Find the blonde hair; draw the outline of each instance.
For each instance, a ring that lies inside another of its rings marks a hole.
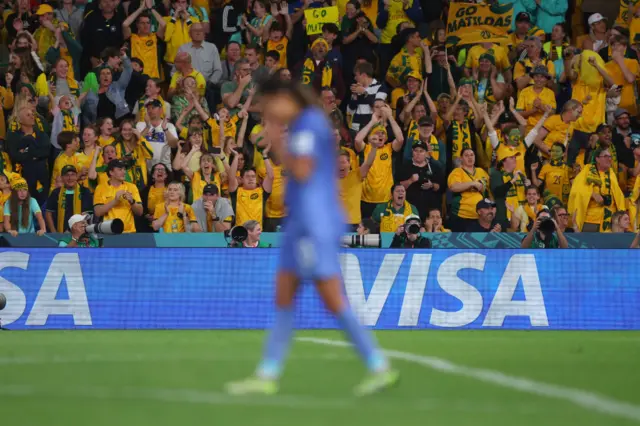
[[[172,185],[177,186],[178,186],[179,190],[180,202],[184,202],[186,198],[186,191],[184,186],[182,183],[174,181],[168,184],[164,192],[164,198],[168,200],[168,193],[169,189]]]

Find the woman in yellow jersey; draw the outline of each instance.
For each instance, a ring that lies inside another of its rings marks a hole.
[[[595,163],[584,168],[575,179],[572,185],[569,200],[569,214],[575,214],[577,223],[582,232],[604,232],[611,229],[611,215],[617,211],[625,209],[626,205],[623,193],[618,184],[616,173],[612,169],[612,154],[607,150],[596,150],[595,155]]]
[[[612,51],[611,60],[606,64],[605,68],[615,84],[622,89],[620,95],[621,96],[618,108],[626,109],[631,116],[638,116],[637,99],[636,95],[637,89],[637,80],[640,75],[640,65],[637,58],[633,59],[625,58],[625,52],[627,51],[628,43],[625,37],[619,36],[615,36],[611,38],[611,45]]]
[[[565,146],[561,143],[557,142],[552,145],[550,153],[550,162],[544,164],[538,174],[539,163],[533,163],[531,166],[533,184],[537,187],[541,187],[544,183],[545,194],[547,191],[559,199],[566,205],[568,202],[571,185],[570,180],[570,169],[564,160]]]
[[[560,142],[566,147],[568,143],[572,138],[573,132],[573,124],[583,114],[583,106],[581,102],[574,100],[570,100],[564,105],[561,113],[552,116],[545,121],[543,127],[539,131],[534,143],[539,150],[543,157],[549,159],[551,147],[555,142]]]
[[[520,231],[521,232],[526,232],[530,231],[536,219],[539,212],[545,207],[540,202],[540,193],[538,188],[534,186],[530,186],[526,188],[526,202],[522,205],[519,206],[514,209],[509,205],[510,213],[511,211],[511,229]]]
[[[211,154],[205,153],[201,155],[199,163],[199,170],[193,171],[187,164],[183,163],[183,167],[181,168],[185,174],[191,181],[191,190],[189,195],[189,199],[194,201],[198,199],[202,196],[202,191],[206,185],[210,183],[214,184],[219,188],[221,187],[222,181],[221,171],[217,169],[216,162]],[[195,145],[191,152],[193,152],[198,149]],[[187,155],[186,162],[190,158]]]
[[[476,100],[480,103],[486,103],[490,105],[494,104],[498,101],[502,100],[505,96],[508,88],[502,73],[499,73],[496,66],[495,57],[490,54],[486,53],[480,56],[480,57],[475,79],[477,83],[477,90],[475,94]]]
[[[473,223],[478,217],[476,206],[479,201],[489,197],[489,175],[483,170],[475,167],[475,152],[469,147],[464,147],[461,153],[461,165],[453,170],[448,178],[448,186],[452,193],[452,203],[450,213],[450,229],[454,232],[464,232],[469,224]]]
[[[394,118],[390,107],[385,104],[379,111],[374,113],[370,122],[358,132],[355,138],[355,147],[357,152],[363,152],[366,157],[374,144],[379,145],[378,154],[363,184],[363,188],[361,208],[363,218],[369,218],[377,204],[387,202],[391,196],[390,190],[393,185],[393,167],[392,154],[402,149],[404,142],[404,137],[401,129]],[[388,143],[388,137],[386,128],[380,125],[380,121],[389,121],[394,134],[394,140]],[[367,137],[369,144],[364,144]]]
[[[143,214],[140,220],[136,221],[136,229],[140,232],[153,232],[151,225],[153,221],[153,214],[157,205],[161,205],[165,202],[164,193],[170,181],[171,183],[171,174],[166,166],[162,163],[156,163],[151,169],[149,174],[147,186],[140,192],[143,208]]]
[[[94,157],[96,157],[97,165],[98,167],[103,165],[103,160],[100,154],[100,149],[97,144],[98,134],[98,128],[94,125],[89,125],[84,128],[82,134],[82,148],[79,153],[82,162],[88,169]],[[88,179],[83,180],[78,180],[80,184],[90,189],[91,189]]]
[[[464,149],[469,148],[474,149],[474,161],[475,159],[475,150],[477,131],[482,125],[484,113],[476,111],[477,107],[472,93],[469,93],[469,103],[462,98],[465,96],[465,86],[471,86],[463,79],[455,101],[450,107],[443,119],[446,130],[446,157],[447,171],[451,171],[458,166]],[[469,113],[473,109],[474,115],[474,120],[469,119]],[[473,203],[473,210],[475,215],[475,205],[478,203]]]
[[[555,93],[547,87],[548,82],[552,79],[546,67],[542,66],[538,66],[531,70],[530,74],[534,84],[524,88],[518,96],[517,109],[522,117],[527,119],[526,133],[530,132],[545,113],[545,105],[550,106],[554,111],[557,107]]]
[[[130,181],[133,183],[141,190],[147,185],[147,162],[153,158],[153,153],[146,139],[140,136],[139,132],[135,128],[133,121],[129,119],[125,119],[121,124],[121,133],[119,139],[114,143],[118,158],[124,161],[127,166],[127,172],[130,176]]]
[[[113,136],[114,129],[113,120],[108,117],[105,117],[98,119],[97,123],[96,123],[99,129],[98,145],[103,148],[107,145],[111,145],[115,142],[115,138]]]
[[[153,217],[152,227],[156,231],[162,229],[163,232],[168,233],[201,232],[201,228],[197,222],[195,214],[193,210],[189,204],[185,204],[185,189],[181,182],[171,182],[168,186],[165,192],[165,202],[161,204],[156,205]]]

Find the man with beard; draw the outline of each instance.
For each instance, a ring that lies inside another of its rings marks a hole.
[[[303,84],[313,87],[318,94],[323,87],[331,87],[335,90],[337,99],[345,99],[345,87],[341,69],[334,62],[327,60],[327,56],[329,48],[328,42],[322,38],[317,38],[311,45],[310,54],[298,67],[298,74],[301,78]]]
[[[399,180],[406,190],[406,197],[408,202],[417,207],[418,211],[421,212],[421,221],[425,220],[428,212],[431,208],[438,207],[441,203],[441,188],[444,188],[445,175],[443,167],[431,158],[430,151],[430,147],[422,141],[419,141],[413,145],[412,163],[405,165],[400,173]]]
[[[623,169],[630,168],[634,168],[634,159],[633,150],[631,142],[631,134],[635,132],[631,124],[630,115],[628,111],[624,109],[619,108],[614,112],[615,126],[613,130],[612,141],[618,156],[618,160]]]
[[[495,218],[496,210],[496,204],[488,199],[484,199],[477,203],[476,208],[478,215],[478,219],[470,224],[467,228],[466,232],[476,233],[498,232],[502,232],[502,227]]]

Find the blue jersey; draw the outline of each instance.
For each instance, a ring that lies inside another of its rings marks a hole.
[[[304,110],[289,130],[288,152],[294,157],[311,157],[314,162],[314,168],[307,180],[303,182],[299,182],[292,178],[288,178],[285,199],[288,215],[287,221],[302,231],[301,226],[308,235],[315,235],[315,231],[321,234],[341,235],[345,232],[344,216],[338,188],[336,143],[331,124],[323,111],[317,108],[309,108]]]
[[[288,151],[294,157],[309,157],[313,159],[314,167],[308,179],[303,182],[298,182],[292,177],[288,177],[285,199],[288,214],[284,224],[279,269],[295,272],[301,278],[314,280],[338,276],[341,272],[339,260],[340,238],[345,232],[344,216],[338,190],[336,142],[331,125],[322,110],[315,108],[307,108],[289,129]]]

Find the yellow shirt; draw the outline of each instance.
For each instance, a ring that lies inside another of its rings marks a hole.
[[[391,197],[391,188],[393,184],[392,165],[392,157],[393,151],[391,143],[388,143],[377,150],[376,157],[363,183],[362,200],[369,203],[383,203],[388,201]],[[367,144],[364,150],[364,158],[367,158],[372,147]]]
[[[505,200],[506,203],[513,207],[514,210],[520,206],[526,203],[525,189],[524,180],[519,176],[514,185],[511,186],[506,195]],[[509,182],[513,179],[514,175],[513,173],[504,173],[503,171],[502,175],[503,183]],[[512,215],[510,210],[507,208],[507,219],[510,220]]]
[[[516,109],[520,111],[528,111],[534,109],[534,103],[538,98],[543,105],[551,105],[555,110],[557,106],[554,92],[548,88],[544,87],[540,93],[537,93],[534,89],[532,85],[522,90],[518,96],[518,100]],[[545,113],[539,111],[527,117],[527,126],[526,133],[528,133],[539,121]]]
[[[196,17],[189,17],[190,24],[183,20],[177,20],[172,23],[172,17],[163,17],[167,25],[166,25],[164,40],[166,43],[166,50],[164,58],[166,62],[173,64],[177,53],[180,46],[191,41],[192,40],[189,34],[189,30],[191,24],[200,22]]]
[[[522,61],[518,61],[515,65],[514,70],[513,81],[525,75],[528,75],[527,69],[533,69],[534,67],[532,62],[529,58],[526,58]],[[550,76],[555,76],[555,66],[553,62],[548,60],[543,59],[542,62],[547,69]],[[533,85],[533,79],[531,79],[529,85]]]
[[[385,27],[381,29],[382,31],[380,41],[383,44],[390,44],[393,38],[397,33],[397,26],[403,22],[411,22],[406,13],[405,10],[411,8],[413,4],[413,0],[408,0],[406,7],[404,2],[401,0],[389,0],[388,14],[389,18]]]
[[[231,117],[228,121],[224,123],[224,137],[232,137],[235,141],[237,130],[237,123],[240,118],[236,115]],[[213,118],[209,118],[206,123],[210,126],[211,138],[213,141],[213,146],[220,147],[220,130],[218,121]]]
[[[179,206],[169,206],[167,218],[162,228],[165,233],[184,233],[186,230],[184,224],[184,219],[178,218]],[[197,221],[195,214],[191,206],[187,204],[184,204],[184,214],[192,224]],[[158,219],[165,214],[165,203],[155,205],[154,215],[153,215],[154,219]]]
[[[66,155],[64,152],[61,152],[56,159],[54,163],[51,179],[50,191],[54,190],[56,186],[56,179],[61,176],[61,172],[64,167],[68,165],[73,165],[78,173],[82,167],[87,167],[91,164],[86,164],[82,162],[86,156],[76,153],[71,156]]]
[[[266,45],[266,52],[273,50],[277,51],[280,55],[279,64],[279,68],[287,68],[287,50],[289,41],[288,38],[283,36],[281,40],[277,42],[275,42],[269,39]]]
[[[201,96],[204,96],[206,87],[206,81],[204,77],[201,73],[194,69],[185,77],[193,77],[196,80],[196,84],[198,89]],[[173,75],[171,79],[170,85],[170,89],[176,89],[178,81],[184,78],[181,72],[176,71]]]
[[[549,132],[543,141],[546,146],[550,148],[552,147],[553,143],[558,142],[562,143],[566,148],[568,141],[572,138],[573,132],[573,127],[572,123],[566,123],[562,120],[561,115],[557,114],[546,120],[543,127]],[[546,159],[550,157],[547,155],[543,154]]]
[[[600,205],[592,198],[591,198],[588,205],[584,223],[598,224],[601,225],[604,218],[604,206]],[[593,192],[602,195],[600,196],[611,195],[611,190],[608,191],[605,183],[605,179],[606,173],[598,170],[602,184],[599,186],[593,185]],[[609,208],[613,214],[617,209],[614,200],[612,200],[612,204]]]
[[[148,212],[155,212],[155,206],[164,204],[164,195],[166,188],[164,187],[160,187],[150,186],[147,201],[147,208]]]
[[[392,60],[387,71],[386,77],[387,81],[395,87],[398,87],[405,83],[408,75],[415,72],[423,76],[422,67],[422,49],[415,49],[414,53],[410,54],[404,46],[397,55],[395,55]]]
[[[140,36],[132,32],[130,41],[131,43],[131,47],[132,57],[140,59],[144,65],[144,73],[150,77],[156,79],[160,78],[160,72],[158,64],[158,42],[156,34],[152,33],[146,36]]]
[[[117,192],[123,190],[131,193],[135,203],[142,203],[138,189],[134,184],[127,182],[123,182],[120,186],[115,187],[108,183],[98,185],[94,195],[94,207],[100,205],[105,205],[114,199]],[[124,224],[124,233],[135,233],[136,231],[133,212],[130,204],[123,196],[117,203],[104,217],[103,220],[121,219]]]
[[[267,200],[265,208],[265,217],[270,218],[282,218],[286,216],[286,213],[284,199],[285,194],[286,180],[282,165],[272,165],[274,177],[271,194]]]
[[[468,51],[465,66],[467,68],[473,69],[479,67],[479,57],[485,53],[488,53],[493,55],[495,59],[495,65],[499,71],[503,72],[511,68],[507,50],[502,46],[495,44],[488,50],[479,44],[474,46]]]
[[[204,188],[208,183],[212,183],[217,186],[219,191],[221,190],[221,180],[219,172],[214,172],[212,177],[208,181],[202,177],[201,171],[196,171],[198,172],[194,172],[191,183],[192,199],[194,202],[202,197]]]
[[[98,137],[98,145],[102,148],[103,148],[108,145],[112,145],[115,141],[115,138],[112,136],[106,138],[101,135],[101,136]]]
[[[554,161],[543,165],[539,173],[539,179],[545,182],[545,189],[562,201],[566,204],[567,203],[571,187],[570,188],[569,173],[569,167],[563,163],[559,164],[555,164]]]
[[[476,206],[478,202],[484,199],[487,191],[485,189],[485,194],[475,191],[466,191],[458,193],[453,193],[452,214],[464,219],[477,219],[478,217],[476,210]],[[456,167],[451,173],[448,178],[448,188],[457,183],[464,183],[476,181],[482,181],[485,187],[488,188],[489,180],[488,174],[482,169],[475,167],[473,173],[469,173],[460,167]]]
[[[359,167],[352,168],[346,177],[340,180],[339,185],[339,194],[346,216],[346,222],[353,225],[361,223],[361,207],[360,203],[362,194],[362,181]]]
[[[636,82],[632,83],[627,82],[621,69],[617,62],[613,61],[608,62],[605,67],[606,71],[613,80],[615,84],[622,87],[620,102],[618,106],[620,108],[626,109],[632,117],[637,115],[638,113],[636,102],[637,79],[640,73],[640,65],[637,60],[626,58],[624,58],[624,65],[633,73],[636,78]]]
[[[520,153],[520,155],[516,157],[516,169],[525,174],[526,174],[525,160],[525,156],[527,149],[524,143],[522,142],[519,143],[518,146],[508,145],[503,141],[498,144],[496,151],[496,158],[500,156],[501,152],[506,150],[511,151],[515,149],[515,151]]]
[[[247,190],[241,187],[237,188],[235,212],[236,214],[236,223],[240,225],[244,224],[247,220],[256,220],[262,226],[263,221],[264,191],[261,187],[251,190]]]

